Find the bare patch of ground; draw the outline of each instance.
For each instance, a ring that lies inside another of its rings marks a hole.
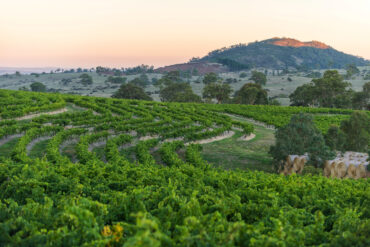
[[[66,109],[68,108],[64,108],[57,110],[48,112],[44,112],[31,114],[16,118],[14,119],[17,120],[25,120],[30,119],[43,115],[54,115],[63,113],[69,110]]]

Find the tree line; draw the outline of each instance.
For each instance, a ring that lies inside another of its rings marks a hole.
[[[172,71],[167,73],[160,79],[155,80],[154,85],[159,88],[159,96],[161,101],[170,102],[201,102],[212,103],[210,102],[223,103],[252,104],[277,104],[277,102],[269,100],[267,92],[262,86],[266,84],[267,79],[264,73],[253,71],[250,79],[256,83],[246,83],[242,88],[238,90],[232,95],[233,91],[230,85],[230,80],[224,80],[215,73],[209,73],[205,75],[202,81],[205,85],[202,92],[202,97],[194,93],[190,84],[184,81],[179,71]],[[143,89],[149,84],[149,80],[144,74],[130,81],[126,84],[122,84],[120,88],[112,97],[117,98],[136,99],[151,100],[150,96]]]
[[[296,90],[289,96],[292,106],[308,106],[317,107],[340,108],[365,109],[370,110],[370,82],[365,83],[362,88],[362,91],[356,93],[351,87],[351,83],[345,81],[338,71],[334,70],[327,70],[321,78],[312,79],[311,83],[305,84],[296,88]]]

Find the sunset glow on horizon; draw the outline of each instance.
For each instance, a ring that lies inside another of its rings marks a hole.
[[[240,43],[246,43],[276,37],[289,37],[305,41],[317,40],[325,43],[340,51],[370,59],[370,19],[368,15],[370,10],[370,0],[325,0],[259,0],[174,0],[138,0],[134,1],[118,0],[2,0],[0,19],[0,67],[40,67],[44,66],[65,67],[94,67],[99,65],[113,67],[126,67],[141,64],[148,64],[156,67],[170,64],[186,62],[193,57],[205,55],[212,50]]]

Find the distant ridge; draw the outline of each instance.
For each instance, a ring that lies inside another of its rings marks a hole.
[[[217,63],[226,66],[227,71],[236,71],[254,68],[285,69],[310,70],[313,69],[338,69],[343,68],[349,64],[354,64],[357,66],[364,66],[370,64],[370,61],[364,59],[360,57],[347,54],[339,51],[326,44],[319,41],[312,41],[304,42],[291,38],[281,38],[276,37],[266,40],[253,42],[248,44],[240,44],[222,48],[212,51],[207,55],[201,58],[192,59],[189,63],[181,64],[181,66],[174,65],[162,67],[156,70],[161,71],[181,70],[191,65],[192,70],[198,66],[207,67],[207,71],[214,69],[212,72],[220,72],[218,67],[214,65]],[[207,64],[213,64],[213,66],[207,66]]]
[[[317,41],[302,42],[298,40],[290,38],[280,38],[276,37],[271,39],[270,43],[274,45],[281,46],[300,47],[312,47],[320,49],[327,49],[332,48],[329,46],[324,43]]]

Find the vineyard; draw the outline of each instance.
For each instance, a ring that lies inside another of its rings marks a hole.
[[[318,108],[178,103],[170,103],[63,95],[0,90],[0,149],[0,166],[0,244],[6,246],[35,246],[40,245],[63,246],[286,246],[370,246],[370,196],[368,180],[331,179],[321,176],[286,176],[255,171],[230,170],[216,169],[202,157],[201,144],[232,136],[237,131],[249,137],[255,130],[252,120],[273,128],[281,127],[288,123],[292,115],[302,112],[313,114],[316,125],[324,134],[332,124],[339,125],[342,120],[350,118],[351,110]],[[231,116],[243,117],[252,121],[239,121]]]

